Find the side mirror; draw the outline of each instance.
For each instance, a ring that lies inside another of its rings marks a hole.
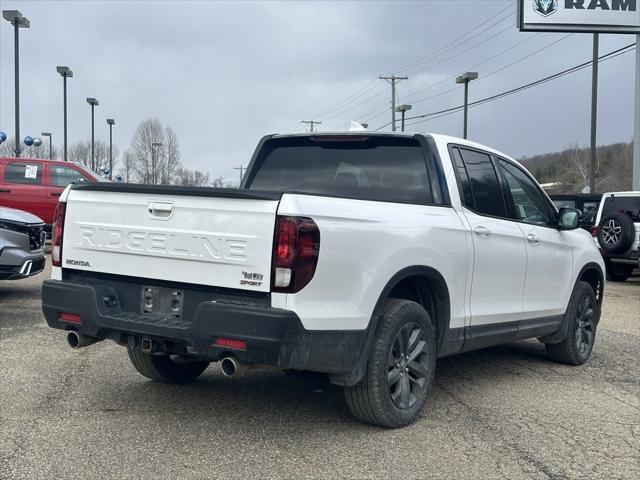
[[[571,208],[562,208],[559,210],[558,225],[559,230],[573,230],[579,228],[581,215],[579,211],[575,209]]]

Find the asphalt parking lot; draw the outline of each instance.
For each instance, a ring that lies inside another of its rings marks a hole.
[[[421,420],[408,428],[392,431],[364,426],[350,416],[341,391],[321,378],[296,378],[271,369],[256,369],[242,379],[227,380],[213,364],[195,384],[184,386],[156,385],[134,372],[124,349],[106,341],[77,351],[68,348],[63,333],[47,328],[40,311],[40,283],[48,273],[27,281],[0,283],[0,479],[169,478],[515,478],[640,478],[640,277],[623,284],[608,283],[603,317],[594,353],[588,365],[576,368],[550,363],[538,341],[526,341],[440,360],[433,394]]]

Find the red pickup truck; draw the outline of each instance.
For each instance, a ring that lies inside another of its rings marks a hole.
[[[75,182],[96,182],[105,180],[81,165],[69,162],[50,160],[0,157],[0,206],[9,207],[29,212],[42,219],[49,228],[53,222],[54,211],[60,195],[68,184]]]

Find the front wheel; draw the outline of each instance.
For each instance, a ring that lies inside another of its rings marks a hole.
[[[136,370],[145,377],[160,383],[186,383],[194,380],[205,371],[209,364],[207,361],[194,360],[190,360],[183,357],[168,355],[154,355],[144,352],[137,346],[127,346],[129,359]]]
[[[575,366],[584,364],[590,356],[595,342],[597,325],[599,318],[597,301],[593,289],[589,283],[579,280],[574,290],[566,313],[565,321],[568,322],[567,335],[562,342],[554,344],[546,344],[547,352],[552,359],[557,362]]]
[[[364,378],[356,385],[345,388],[346,398],[349,408],[356,418],[368,424],[390,428],[402,427],[411,423],[417,419],[425,404],[432,387],[436,361],[436,352],[435,331],[429,315],[423,307],[413,301],[390,299],[385,303],[375,335]]]

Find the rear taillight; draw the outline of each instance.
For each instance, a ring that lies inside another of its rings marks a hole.
[[[296,293],[303,289],[313,278],[317,266],[320,244],[320,233],[317,225],[311,218],[299,217],[277,216],[274,240],[272,278],[271,285],[272,291],[283,293]]]
[[[598,228],[597,226],[592,226],[591,229],[591,233],[592,237],[597,238],[599,233]]]
[[[52,228],[52,265],[55,267],[61,267],[63,241],[64,227],[66,208],[66,203],[59,202],[56,208],[54,216],[54,222]]]

